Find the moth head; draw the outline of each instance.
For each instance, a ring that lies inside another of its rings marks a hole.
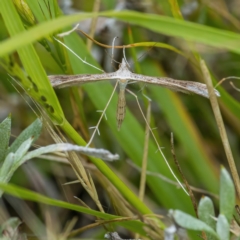
[[[124,58],[122,58],[122,62],[120,63],[119,68],[125,69],[123,68],[129,69],[129,65]]]

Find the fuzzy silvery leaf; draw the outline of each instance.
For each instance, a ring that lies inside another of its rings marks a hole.
[[[215,215],[214,208],[212,200],[208,197],[202,197],[198,206],[198,211],[199,219],[206,223],[208,225],[213,229],[215,230],[216,228],[216,221],[212,218],[216,216]],[[208,240],[214,239],[211,235],[206,233],[207,237]]]
[[[226,240],[230,239],[229,224],[227,219],[224,215],[220,214],[217,221],[217,227],[216,225],[217,232],[220,238],[220,240]]]
[[[74,145],[68,143],[64,143],[54,144],[36,149],[27,153],[27,152],[31,145],[34,139],[35,138],[30,138],[23,142],[22,144],[19,148],[15,153],[9,153],[1,169],[0,170],[0,182],[4,182],[5,183],[9,182],[13,174],[17,169],[19,167],[27,161],[33,158],[38,157],[44,154],[55,152],[64,151],[77,151],[83,154],[97,157],[109,161],[118,160],[119,156],[116,154],[111,154],[108,150],[102,149],[98,149],[85,147]],[[0,195],[1,197],[2,193],[0,190]]]
[[[203,231],[212,235],[212,239],[219,239],[219,238],[215,231],[209,226],[205,223],[198,219],[179,210],[173,210],[169,212],[173,217],[177,224],[186,229],[198,231]]]
[[[0,182],[5,182],[6,177],[14,163],[15,159],[15,154],[13,153],[9,153],[5,159],[5,162],[4,160],[3,164],[0,169]]]
[[[30,138],[33,138],[33,142],[38,138],[41,132],[42,127],[42,123],[40,119],[36,119],[34,122],[23,131],[21,133],[13,143],[8,150],[8,153],[13,152],[14,154],[23,142]]]
[[[231,178],[229,174],[224,167],[221,169],[220,182],[220,214],[224,215],[227,219],[229,223],[233,217],[233,212],[235,204],[235,190],[234,185]]]
[[[5,183],[9,182],[13,174],[17,169],[24,161],[22,161],[23,158],[29,149],[32,143],[33,139],[31,138],[29,138],[21,144],[18,150],[14,153],[9,153],[2,166],[0,170],[0,182],[4,182]],[[3,192],[0,192],[0,196],[2,193]]]
[[[103,149],[99,149],[84,147],[71,144],[67,143],[61,143],[57,144],[54,144],[44,147],[39,148],[28,153],[26,155],[22,160],[22,162],[24,162],[32,158],[37,157],[44,154],[49,153],[63,151],[76,151],[86,155],[97,157],[107,161],[112,161],[117,160],[119,159],[119,155],[115,154],[111,154],[108,150]]]
[[[4,159],[5,159],[8,148],[10,135],[11,131],[11,118],[10,116],[5,119],[1,124],[0,122],[0,166]]]
[[[19,231],[19,227],[22,222],[18,219],[18,218],[14,217],[7,220],[7,221],[1,224],[0,229],[0,239],[3,240],[23,240],[27,240],[27,238],[25,234],[20,234]]]

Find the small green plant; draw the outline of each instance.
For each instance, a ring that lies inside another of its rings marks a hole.
[[[1,141],[0,148],[0,183],[8,183],[10,180],[13,174],[17,169],[20,166],[29,159],[28,155],[27,153],[33,142],[39,137],[42,127],[42,123],[39,118],[34,122],[21,133],[15,140],[9,148],[9,142],[11,130],[11,118],[9,115],[0,125],[0,143]],[[0,196],[4,193],[0,190]]]
[[[27,238],[26,234],[22,233],[21,232],[20,234],[18,229],[21,223],[21,221],[17,218],[13,217],[9,219],[2,224],[1,223],[0,230],[0,234],[1,240],[10,240],[8,239],[15,240],[19,240],[19,239],[23,240],[27,240]]]
[[[220,187],[219,198],[220,196],[219,202],[220,206],[219,210],[219,214],[216,218],[215,214],[214,207],[212,200],[208,197],[203,197],[200,201],[198,208],[198,213],[199,219],[198,219],[183,212],[178,210],[170,211],[173,217],[177,224],[186,229],[204,232],[203,235],[204,239],[213,240],[225,240],[230,239],[230,225],[233,218],[233,212],[235,204],[235,191],[233,183],[231,178],[225,168],[222,167],[220,177]]]
[[[42,127],[42,123],[40,119],[37,119],[19,135],[10,147],[8,147],[9,143],[11,127],[11,118],[9,115],[0,125],[0,183],[8,183],[16,170],[24,163],[29,160],[33,158],[38,157],[43,154],[60,151],[77,151],[87,155],[98,157],[108,161],[116,160],[120,157],[116,154],[115,156],[108,151],[103,149],[97,149],[78,146],[66,143],[53,144],[47,146],[41,147],[32,151],[28,151],[32,144],[39,136],[41,132]],[[3,193],[0,189],[0,198]]]

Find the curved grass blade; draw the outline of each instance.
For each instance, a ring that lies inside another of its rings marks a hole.
[[[38,193],[15,186],[11,184],[6,184],[0,183],[0,189],[4,191],[4,192],[21,199],[33,201],[39,203],[47,204],[52,206],[59,207],[79,212],[91,215],[100,218],[107,220],[116,219],[120,217],[118,216],[105,213],[104,213],[94,210],[80,206],[66,202],[50,198],[42,195]],[[144,230],[144,225],[142,222],[138,221],[129,221],[125,222],[119,222],[116,224],[125,227],[130,230],[143,235],[144,236],[146,236],[146,232]]]

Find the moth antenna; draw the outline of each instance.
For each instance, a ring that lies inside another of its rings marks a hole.
[[[129,68],[130,70],[131,68],[126,58],[125,50],[125,46],[123,46],[123,56],[125,61]]]
[[[112,44],[112,51],[111,60],[112,58],[111,63],[113,63],[114,57],[114,48],[115,40],[119,37],[117,36],[115,37],[114,38]]]
[[[73,54],[85,64],[90,66],[102,72],[105,72],[103,70],[89,63],[84,60],[78,55],[70,48],[65,44],[59,40],[57,38],[53,37],[56,41],[65,47]]]

